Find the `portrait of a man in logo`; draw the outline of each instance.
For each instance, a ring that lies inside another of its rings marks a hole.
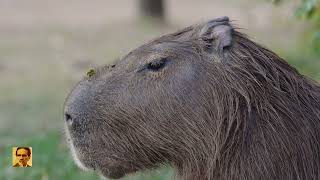
[[[13,167],[31,167],[32,165],[32,148],[30,147],[14,147],[12,151],[13,161],[12,163]]]

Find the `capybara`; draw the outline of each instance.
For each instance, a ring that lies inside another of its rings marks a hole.
[[[112,65],[92,69],[72,90],[65,103],[65,118],[66,134],[74,158],[77,164],[84,169],[94,169],[105,177],[117,179],[131,173],[166,165],[175,169],[177,178],[187,180],[320,180],[320,87],[318,83],[302,75],[284,60],[271,51],[252,41],[238,30],[230,21],[228,17],[221,17],[207,22],[191,26],[177,32],[159,37],[137,48]]]

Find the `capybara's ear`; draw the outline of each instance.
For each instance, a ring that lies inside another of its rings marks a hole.
[[[201,39],[213,46],[212,47],[219,52],[223,52],[226,48],[230,47],[232,43],[232,39],[233,29],[231,25],[229,23],[229,18],[225,16],[223,17],[217,18],[209,21],[201,25],[199,33]]]

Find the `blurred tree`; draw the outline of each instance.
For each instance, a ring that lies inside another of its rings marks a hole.
[[[297,9],[295,10],[295,14],[298,18],[309,21],[313,24],[313,28],[311,34],[311,43],[310,43],[314,52],[320,55],[320,0],[301,0],[301,2]],[[274,3],[277,4],[285,0],[273,0]]]
[[[302,2],[300,6],[296,9],[295,14],[300,18],[311,20],[314,25],[314,29],[312,33],[312,37],[311,40],[312,40],[311,44],[313,47],[313,48],[317,54],[320,54],[320,0],[302,0]]]
[[[139,4],[140,12],[143,17],[149,17],[158,19],[163,21],[164,19],[164,1],[162,0],[139,0]]]

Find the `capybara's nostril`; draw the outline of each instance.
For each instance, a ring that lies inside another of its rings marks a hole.
[[[66,113],[65,114],[65,119],[67,123],[72,123],[72,118],[70,114]]]

